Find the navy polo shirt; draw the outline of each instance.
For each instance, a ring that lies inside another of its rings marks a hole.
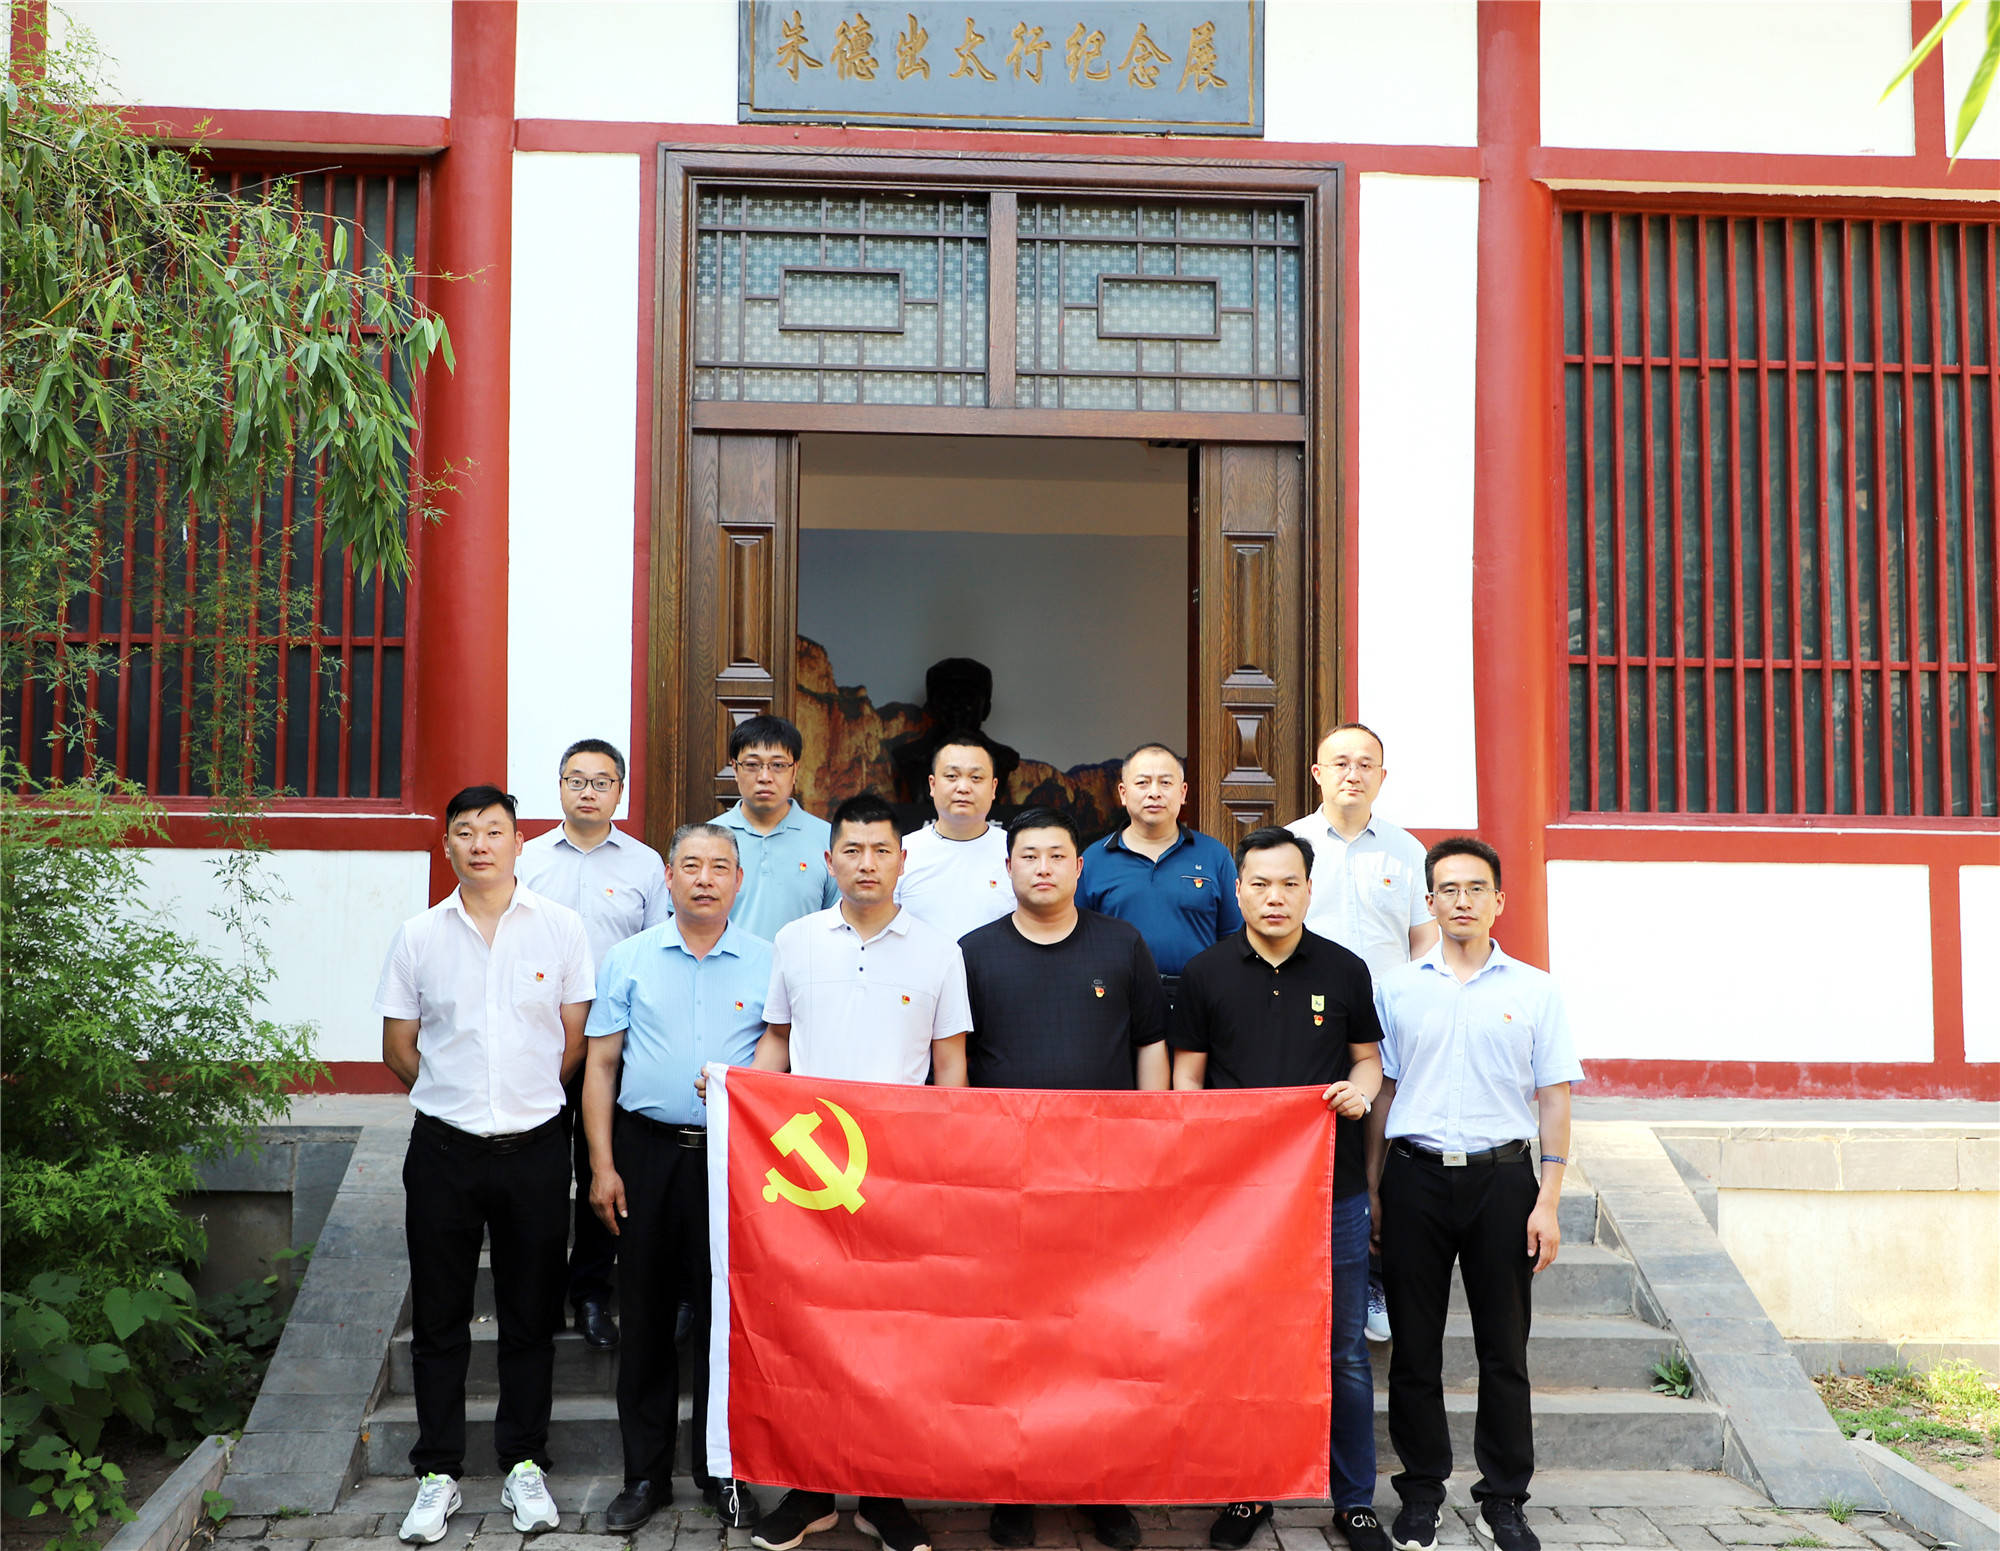
[[[1139,930],[1163,975],[1178,976],[1188,960],[1243,924],[1236,897],[1237,872],[1231,853],[1218,841],[1182,825],[1177,838],[1156,862],[1124,844],[1122,827],[1086,849],[1076,905],[1130,922]]]

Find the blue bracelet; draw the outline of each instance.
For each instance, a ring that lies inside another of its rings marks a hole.
[[[1568,1160],[1564,1157],[1545,1153],[1540,1155],[1540,1161],[1544,1163],[1552,1163],[1566,1166]]]

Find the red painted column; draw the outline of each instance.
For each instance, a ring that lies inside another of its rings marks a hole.
[[[436,369],[428,384],[425,435],[427,462],[433,473],[452,465],[456,491],[442,498],[442,522],[423,534],[418,583],[421,633],[415,760],[418,798],[424,811],[440,817],[449,795],[469,784],[505,784],[507,756],[508,467],[511,275],[511,193],[517,8],[513,0],[454,0],[452,33],[451,144],[438,160],[430,201],[431,261],[434,271],[464,277],[433,286],[437,306],[450,328],[457,362],[455,374]],[[440,852],[432,852],[433,898],[441,898],[454,884]]]
[[[1557,800],[1559,548],[1553,541],[1560,497],[1554,451],[1557,404],[1552,331],[1557,277],[1552,200],[1530,174],[1539,139],[1539,6],[1531,0],[1483,0],[1478,9],[1478,127],[1484,167],[1478,217],[1476,448],[1473,606],[1478,798],[1481,832],[1502,854],[1509,908],[1499,934],[1510,953],[1535,964],[1547,965],[1546,827],[1555,815]]]

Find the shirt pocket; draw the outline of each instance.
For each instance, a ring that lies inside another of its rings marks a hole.
[[[559,1004],[561,980],[559,972],[552,966],[538,966],[530,964],[516,964],[513,973],[513,1003],[523,1010],[546,1010],[553,1012]]]
[[[936,989],[917,985],[891,984],[885,987],[889,1008],[897,1016],[906,1017],[927,1027],[933,1022],[938,999]]]

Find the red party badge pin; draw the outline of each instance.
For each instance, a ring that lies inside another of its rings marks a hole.
[[[808,863],[802,859],[798,864],[799,870],[803,872],[808,870]]]
[[[1324,1014],[1313,1014],[1313,1021],[1316,1027],[1324,1024]]]
[[[1095,996],[1101,999],[1106,995],[1106,989],[1101,979],[1093,979],[1092,985]]]
[[[544,981],[545,977],[545,973],[538,970],[535,974],[535,979],[538,983]]]
[[[901,1003],[906,1006],[911,1003],[911,997],[907,994],[901,995]]]

